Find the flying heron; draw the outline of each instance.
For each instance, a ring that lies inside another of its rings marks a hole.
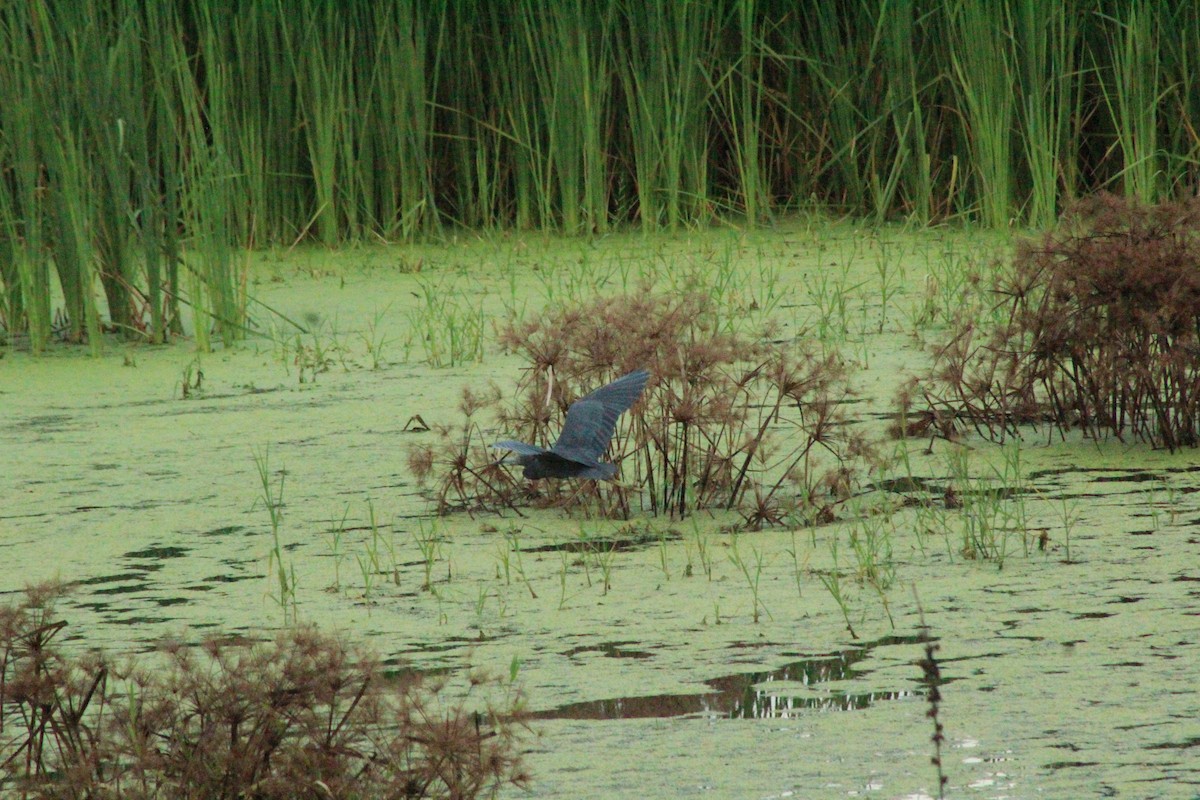
[[[621,377],[572,403],[568,410],[560,436],[550,450],[510,439],[492,444],[493,448],[510,450],[517,454],[515,460],[524,467],[524,477],[533,480],[549,477],[561,478],[608,479],[616,474],[615,464],[600,461],[613,435],[618,417],[635,403],[642,393],[649,378],[649,371],[639,370]]]

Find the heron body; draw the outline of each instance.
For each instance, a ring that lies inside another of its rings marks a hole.
[[[516,454],[516,461],[523,466],[523,475],[532,480],[550,477],[600,480],[612,478],[616,472],[615,464],[600,461],[614,433],[617,418],[635,403],[642,393],[649,378],[649,371],[639,370],[621,377],[572,403],[557,441],[548,449],[517,441],[507,440],[492,444],[493,448],[510,450]]]

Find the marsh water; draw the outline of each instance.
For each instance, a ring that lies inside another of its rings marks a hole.
[[[166,636],[194,643],[219,633],[265,638],[295,617],[370,645],[389,662],[462,677],[470,665],[512,678],[527,695],[534,734],[524,742],[533,784],[509,797],[925,797],[937,795],[922,670],[921,616],[938,645],[948,797],[1193,797],[1200,793],[1200,520],[1198,455],[1033,431],[1019,443],[889,440],[884,429],[902,379],[921,372],[966,284],[956,281],[969,265],[1004,256],[1006,240],[962,231],[903,231],[795,221],[760,233],[714,230],[657,238],[631,234],[580,240],[529,235],[340,251],[267,252],[251,256],[253,313],[265,335],[203,355],[186,340],[159,349],[110,343],[99,359],[66,348],[39,359],[11,347],[0,361],[0,592],[10,600],[29,582],[58,578],[75,586],[60,606],[73,647],[143,654]],[[737,514],[604,521],[548,509],[432,516],[433,504],[406,467],[407,446],[458,420],[461,389],[493,382],[510,392],[526,365],[494,346],[492,320],[634,288],[643,279],[671,292],[686,276],[723,298],[752,328],[770,316],[780,338],[818,337],[855,367],[850,422],[898,457],[861,480],[862,504],[892,499],[890,514],[845,509],[832,524],[736,533]],[[963,557],[972,515],[998,514],[1002,560]],[[852,543],[873,537],[888,577],[884,587],[859,581]],[[482,357],[449,358],[438,337],[451,328],[481,331]],[[259,469],[264,466],[283,514],[273,534]],[[941,501],[951,483],[976,493],[961,509]],[[280,597],[279,564],[292,575],[294,594]],[[840,576],[839,599],[821,577]]]

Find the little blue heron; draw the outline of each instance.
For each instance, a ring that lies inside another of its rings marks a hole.
[[[608,479],[616,474],[615,464],[600,461],[613,435],[618,417],[635,403],[642,393],[649,378],[649,371],[639,370],[621,377],[577,400],[570,405],[560,436],[550,449],[512,440],[499,441],[492,448],[512,450],[516,455],[516,461],[524,467],[524,477],[533,480],[549,477],[561,478]]]

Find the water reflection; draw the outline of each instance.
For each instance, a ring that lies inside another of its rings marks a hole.
[[[784,718],[804,712],[821,711],[848,711],[866,708],[878,702],[899,699],[919,694],[917,690],[876,691],[855,693],[828,688],[822,685],[867,675],[869,671],[855,666],[879,647],[918,644],[919,637],[888,636],[876,641],[834,653],[791,662],[775,670],[734,674],[705,681],[710,691],[698,694],[676,694],[615,698],[570,704],[532,714],[537,719],[615,719],[660,718],[695,715],[711,717],[754,719],[763,718]]]

